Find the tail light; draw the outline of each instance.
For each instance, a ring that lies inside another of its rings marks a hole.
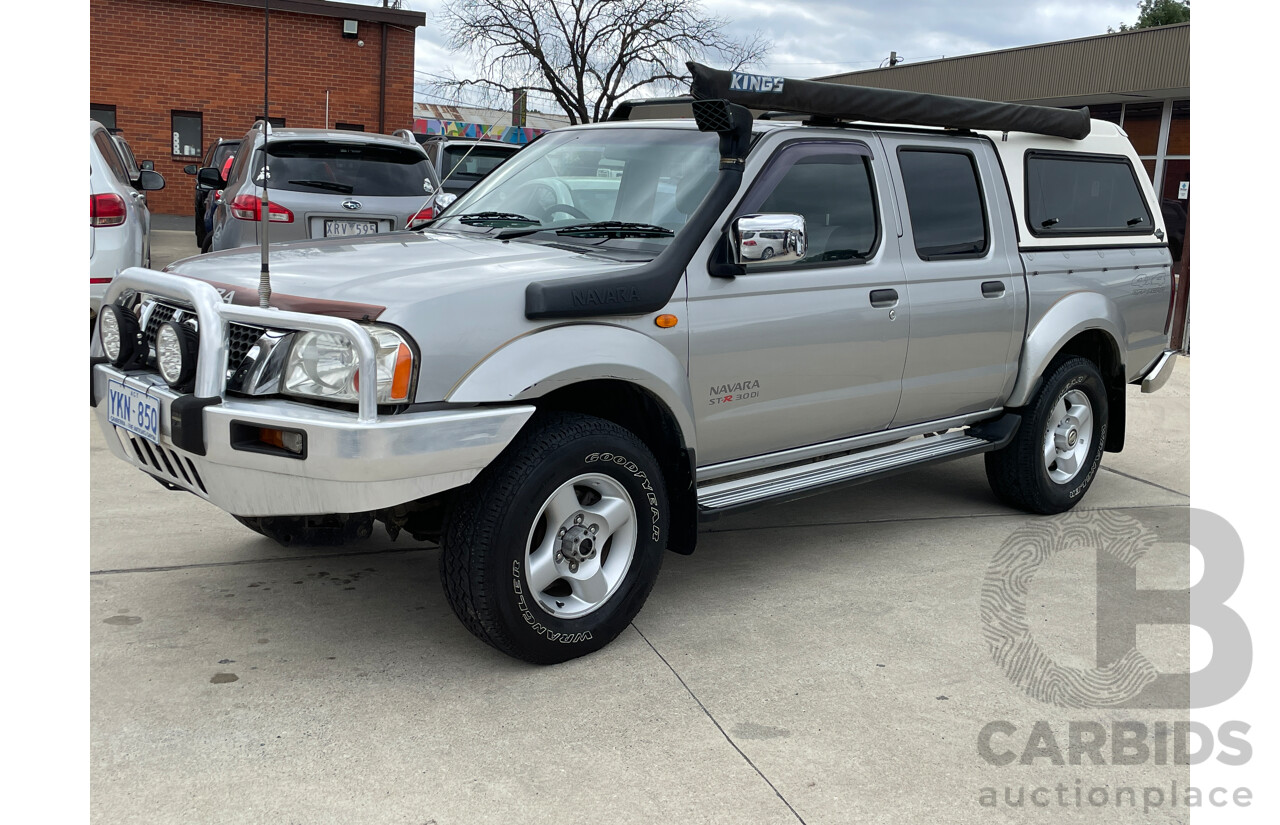
[[[415,224],[420,222],[431,221],[434,217],[434,206],[427,206],[420,210],[407,221],[406,225],[406,229],[411,227]]]
[[[742,243],[743,246],[756,246],[757,242],[754,240],[744,240]]]
[[[215,203],[220,203],[222,199],[222,190],[215,190],[213,195]]]
[[[90,227],[104,227],[121,225],[125,222],[127,214],[125,201],[120,195],[113,194],[98,194],[90,196]]]
[[[231,212],[235,218],[248,221],[259,221],[262,209],[262,201],[257,195],[245,194],[234,198],[231,203]],[[293,222],[294,216],[290,210],[272,201],[269,205],[269,221],[274,222]]]

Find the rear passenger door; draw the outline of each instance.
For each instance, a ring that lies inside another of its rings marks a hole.
[[[903,219],[903,234],[899,240],[911,310],[910,339],[903,377],[902,397],[892,426],[903,426],[987,410],[997,405],[1016,375],[1018,344],[1025,321],[1025,293],[1009,201],[992,148],[980,138],[881,135],[893,170],[896,197]]]
[[[698,460],[705,465],[884,429],[897,408],[907,343],[908,312],[897,246],[897,231],[884,160],[873,155],[870,145],[859,140],[796,140],[777,149],[753,179],[733,214],[795,213],[805,217],[808,249],[803,261],[781,264],[759,253],[736,278],[712,277],[704,267],[691,267],[689,275],[690,377],[698,435]]]

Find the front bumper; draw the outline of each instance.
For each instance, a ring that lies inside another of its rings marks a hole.
[[[1156,360],[1142,378],[1141,383],[1141,392],[1146,393],[1152,393],[1162,388],[1173,372],[1176,359],[1179,352],[1175,350],[1166,350]]]
[[[107,290],[103,303],[113,303],[127,288],[179,300],[194,308],[198,317],[199,354],[193,394],[177,393],[151,370],[122,371],[98,357],[91,361],[91,400],[110,449],[118,457],[166,483],[190,491],[233,514],[243,516],[304,515],[360,512],[394,506],[468,483],[508,445],[536,409],[531,405],[437,410],[389,415],[378,415],[373,341],[355,322],[339,318],[226,304],[211,285],[190,279],[134,268],[120,273]],[[227,335],[230,322],[337,333],[349,337],[357,355],[360,384],[356,411],[338,410],[277,397],[243,398],[227,395]],[[159,407],[159,440],[157,444],[109,423],[108,385],[113,380],[155,399]],[[263,450],[261,442],[244,436],[260,429],[288,430],[304,434],[305,450],[301,456]]]
[[[374,422],[359,422],[355,414],[280,399],[256,400],[225,399],[196,413],[203,416],[204,456],[174,444],[172,425],[173,403],[181,397],[151,373],[123,373],[106,363],[92,367],[92,387],[96,416],[112,452],[119,458],[169,484],[186,489],[233,514],[243,516],[294,515],[361,512],[397,505],[468,483],[509,444],[535,410],[530,406],[435,411],[378,417]],[[161,407],[159,445],[108,423],[107,385],[114,379],[154,397]],[[247,450],[233,438],[233,425],[304,431],[307,445],[305,459]]]

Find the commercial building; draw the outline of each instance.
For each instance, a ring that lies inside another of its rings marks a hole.
[[[1058,107],[1089,107],[1091,116],[1120,124],[1139,153],[1160,197],[1190,207],[1190,22],[901,65],[816,78],[823,81]]]
[[[414,133],[426,135],[444,135],[452,137],[479,138],[515,144],[524,144],[547,131],[569,125],[569,119],[565,115],[536,112],[527,112],[523,126],[512,126],[512,111],[462,105],[445,105],[419,102],[414,105]]]
[[[264,112],[263,59],[267,25],[264,0],[90,0],[90,116],[125,135],[139,160],[150,160],[167,181],[166,189],[147,194],[152,212],[190,216],[193,208],[192,179],[183,173],[184,166],[199,163],[209,145],[218,138],[240,138]],[[415,28],[425,25],[425,13],[379,7],[317,0],[271,0],[270,5],[270,117],[276,126],[338,128],[384,132],[413,127],[413,69]]]

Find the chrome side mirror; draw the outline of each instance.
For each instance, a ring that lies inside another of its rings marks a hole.
[[[459,198],[456,194],[444,192],[440,192],[435,199],[437,209],[437,213],[450,205]]]
[[[749,264],[767,262],[771,264],[790,263],[802,260],[806,254],[805,218],[799,214],[769,213],[742,216],[734,220],[729,228],[735,264]]]

